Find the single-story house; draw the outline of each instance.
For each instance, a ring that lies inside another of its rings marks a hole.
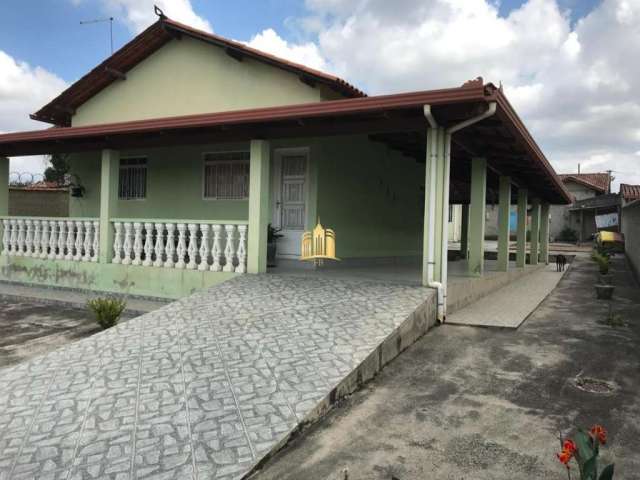
[[[498,195],[503,210],[516,201],[522,218],[529,205],[534,217],[531,262],[546,261],[550,204],[569,204],[571,197],[501,89],[478,78],[459,87],[370,97],[346,81],[160,16],[159,20],[31,116],[56,128],[0,135],[0,157],[58,153],[68,154],[73,181],[83,196],[71,198],[67,220],[8,216],[6,195],[0,191],[3,238],[0,279],[135,294],[173,297],[244,274],[267,273],[267,225],[282,229],[277,251],[280,259],[299,259],[302,234],[319,220],[336,232],[337,254],[345,264],[408,257],[421,258],[423,285],[438,288],[441,316],[447,281],[448,205],[468,204],[464,239],[468,244],[468,274],[482,275],[484,267],[484,224],[486,199]],[[506,246],[508,220],[500,231],[500,269],[510,268]],[[517,267],[524,267],[526,222],[520,220]],[[9,171],[6,157],[0,170],[0,185]]]

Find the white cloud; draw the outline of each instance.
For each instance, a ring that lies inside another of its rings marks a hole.
[[[67,86],[64,80],[40,67],[33,67],[26,63],[18,61],[5,52],[0,50],[0,103],[0,131],[8,132],[12,131],[31,130],[50,126],[29,119],[29,115],[47,103],[61,92]],[[10,171],[38,173],[43,171],[45,164],[43,156],[31,157],[11,158]]]
[[[252,47],[279,57],[295,62],[303,64],[309,67],[321,70],[326,68],[326,64],[316,44],[310,42],[302,44],[291,44],[283,39],[272,29],[266,29],[252,38],[247,44]]]
[[[195,28],[211,32],[212,28],[208,20],[196,14],[191,4],[190,0],[101,0],[108,11],[115,16],[124,21],[133,33],[139,33],[157,20],[157,17],[154,12],[154,5],[157,5],[169,18],[189,25]]]
[[[375,94],[456,86],[481,75],[487,81],[502,82],[507,94],[558,172],[575,171],[579,162],[587,170],[617,169],[618,182],[639,183],[638,154],[640,143],[640,87],[640,54],[640,37],[637,26],[640,16],[640,0],[604,0],[588,15],[573,26],[568,12],[559,6],[556,0],[529,0],[505,17],[500,16],[495,0],[306,0],[311,14],[298,22],[316,41],[327,68]]]

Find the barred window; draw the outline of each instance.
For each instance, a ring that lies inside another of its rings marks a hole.
[[[208,199],[247,199],[249,195],[249,152],[243,151],[237,152],[219,152],[206,154],[204,158],[204,197]]]
[[[124,158],[120,160],[119,177],[119,187],[118,185],[119,198],[124,200],[141,199],[146,198],[147,178],[147,159],[143,157],[135,158]]]

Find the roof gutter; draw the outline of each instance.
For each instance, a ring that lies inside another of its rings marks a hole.
[[[436,289],[438,297],[437,308],[437,319],[441,323],[446,322],[448,266],[448,222],[444,221],[448,216],[450,187],[451,140],[454,133],[481,121],[495,114],[497,107],[496,102],[491,102],[485,112],[463,121],[446,129],[444,133],[445,137],[443,197],[441,216],[443,220],[443,225],[440,260],[441,276],[441,282],[434,281],[435,253],[435,212],[437,141],[432,141],[430,147],[431,160],[430,165],[429,207],[430,211],[428,231],[428,238],[429,246],[427,262],[427,286]],[[424,115],[432,129],[436,129],[438,125],[432,113],[430,105],[424,105],[423,109]]]

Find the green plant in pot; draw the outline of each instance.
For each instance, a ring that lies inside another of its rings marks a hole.
[[[267,264],[270,268],[276,266],[277,244],[277,240],[284,236],[278,232],[282,231],[280,228],[276,228],[269,224],[268,226],[267,249]]]
[[[609,273],[610,269],[610,258],[608,254],[597,251],[592,252],[592,258],[598,266],[600,284],[607,285],[612,285],[612,275]]]

